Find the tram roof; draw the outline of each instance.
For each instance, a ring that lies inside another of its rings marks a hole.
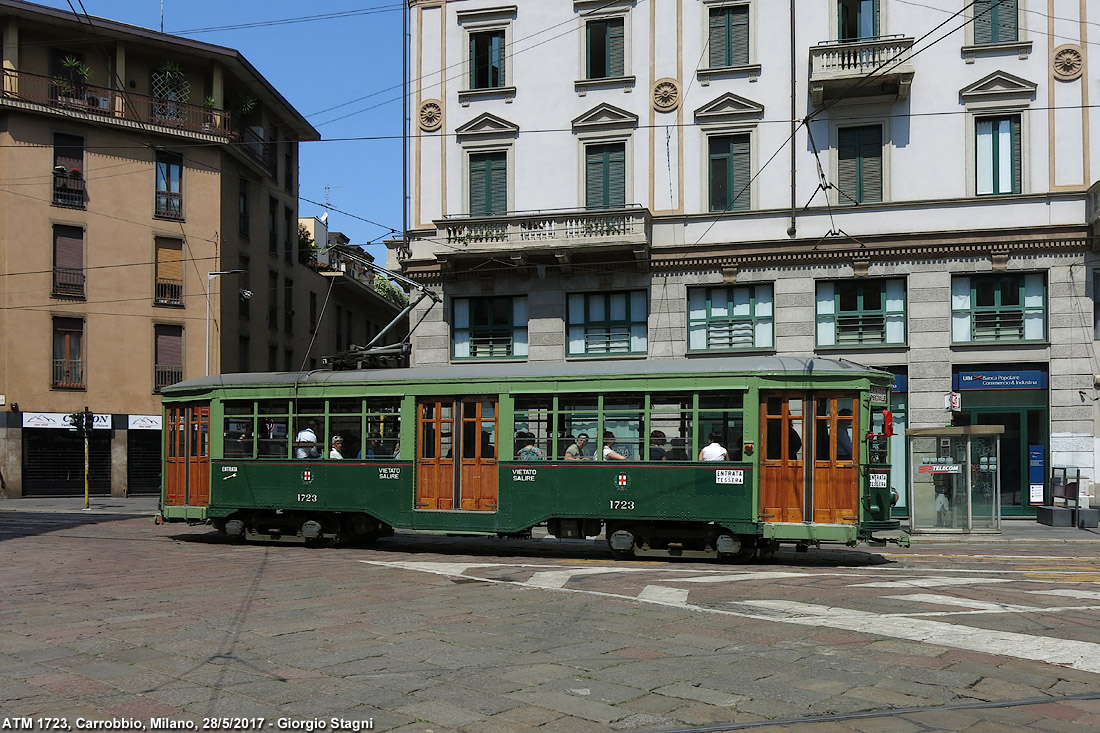
[[[870,372],[885,375],[885,371],[840,358],[808,356],[739,355],[719,358],[560,362],[461,364],[427,367],[335,371],[231,373],[205,376],[180,382],[162,389],[164,394],[226,387],[285,386],[308,384],[338,384],[360,382],[392,382],[396,383],[494,381],[517,379],[621,378],[630,376],[677,375],[757,374],[762,376],[832,374],[853,376]]]

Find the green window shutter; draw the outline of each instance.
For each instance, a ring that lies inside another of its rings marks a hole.
[[[847,198],[841,196],[840,203],[850,203],[849,199],[859,202],[860,198],[859,183],[859,157],[860,147],[859,128],[845,128],[838,131],[838,178],[836,185]]]
[[[612,77],[620,77],[625,75],[625,45],[624,18],[616,18],[608,21],[607,26],[607,36],[608,55],[607,76]]]
[[[749,64],[749,14],[747,6],[739,6],[734,8],[728,8],[729,14],[729,46],[727,60],[727,65],[731,66]]]
[[[709,141],[709,194],[711,211],[725,211],[729,206],[732,194],[730,190],[730,174],[731,165],[728,138],[724,137],[712,137]]]
[[[590,209],[604,208],[605,175],[603,146],[588,146],[586,153],[586,207]]]
[[[746,210],[750,209],[751,199],[749,185],[751,173],[750,137],[746,135],[739,135],[731,139],[732,177],[729,196],[735,197],[732,209],[737,210]]]
[[[995,42],[1012,42],[1018,40],[1018,0],[1000,0],[994,10],[995,16],[993,20],[994,26],[993,30]]]
[[[626,204],[625,196],[626,182],[626,172],[625,149],[624,145],[611,146],[608,156],[608,192],[606,206],[610,208],[624,208]]]
[[[499,38],[498,45],[498,54],[497,59],[499,71],[499,77],[496,86],[504,86],[507,84],[506,63],[506,56],[505,33],[503,30],[498,33]]]
[[[507,164],[506,153],[501,152],[492,155],[489,159],[490,166],[488,180],[489,214],[494,215],[502,215],[507,213]]]
[[[994,15],[993,4],[995,0],[975,0],[973,6],[974,22],[973,20],[974,38],[974,44],[987,44],[994,42],[993,15]]]
[[[1012,153],[1013,169],[1012,173],[1013,183],[1012,193],[1022,193],[1022,160],[1021,137],[1021,119],[1018,115],[1011,118],[1012,141],[1013,148]]]
[[[482,155],[470,155],[470,216],[485,216],[488,212],[487,195],[487,164],[486,157]]]
[[[728,65],[727,24],[728,12],[727,8],[710,9],[709,42],[709,68],[720,68]]]
[[[882,128],[878,126],[861,127],[860,144],[861,170],[861,203],[881,202],[883,198],[882,134]]]

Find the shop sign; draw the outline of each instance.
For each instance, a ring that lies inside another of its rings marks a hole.
[[[31,428],[73,429],[70,419],[70,415],[66,413],[24,412],[22,416],[22,428]],[[94,414],[93,429],[111,429],[111,414]]]
[[[161,430],[162,426],[161,421],[161,416],[157,415],[128,415],[128,421],[127,430]]]
[[[948,464],[944,463],[926,464],[928,463],[918,466],[918,474],[958,474],[962,473],[962,468],[961,464]]]
[[[1047,385],[1047,374],[1040,370],[1014,370],[1007,371],[959,372],[956,376],[956,390],[1007,389],[1045,389]]]

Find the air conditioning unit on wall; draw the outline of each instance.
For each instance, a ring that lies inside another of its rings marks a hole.
[[[110,109],[110,98],[108,97],[93,95],[90,94],[86,96],[86,103],[89,107],[104,110]]]

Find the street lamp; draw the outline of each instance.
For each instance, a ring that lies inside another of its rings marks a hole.
[[[211,284],[214,278],[225,275],[244,273],[246,271],[242,269],[234,269],[226,271],[209,272],[206,291],[206,326],[205,371],[208,377],[210,373],[210,296]]]

